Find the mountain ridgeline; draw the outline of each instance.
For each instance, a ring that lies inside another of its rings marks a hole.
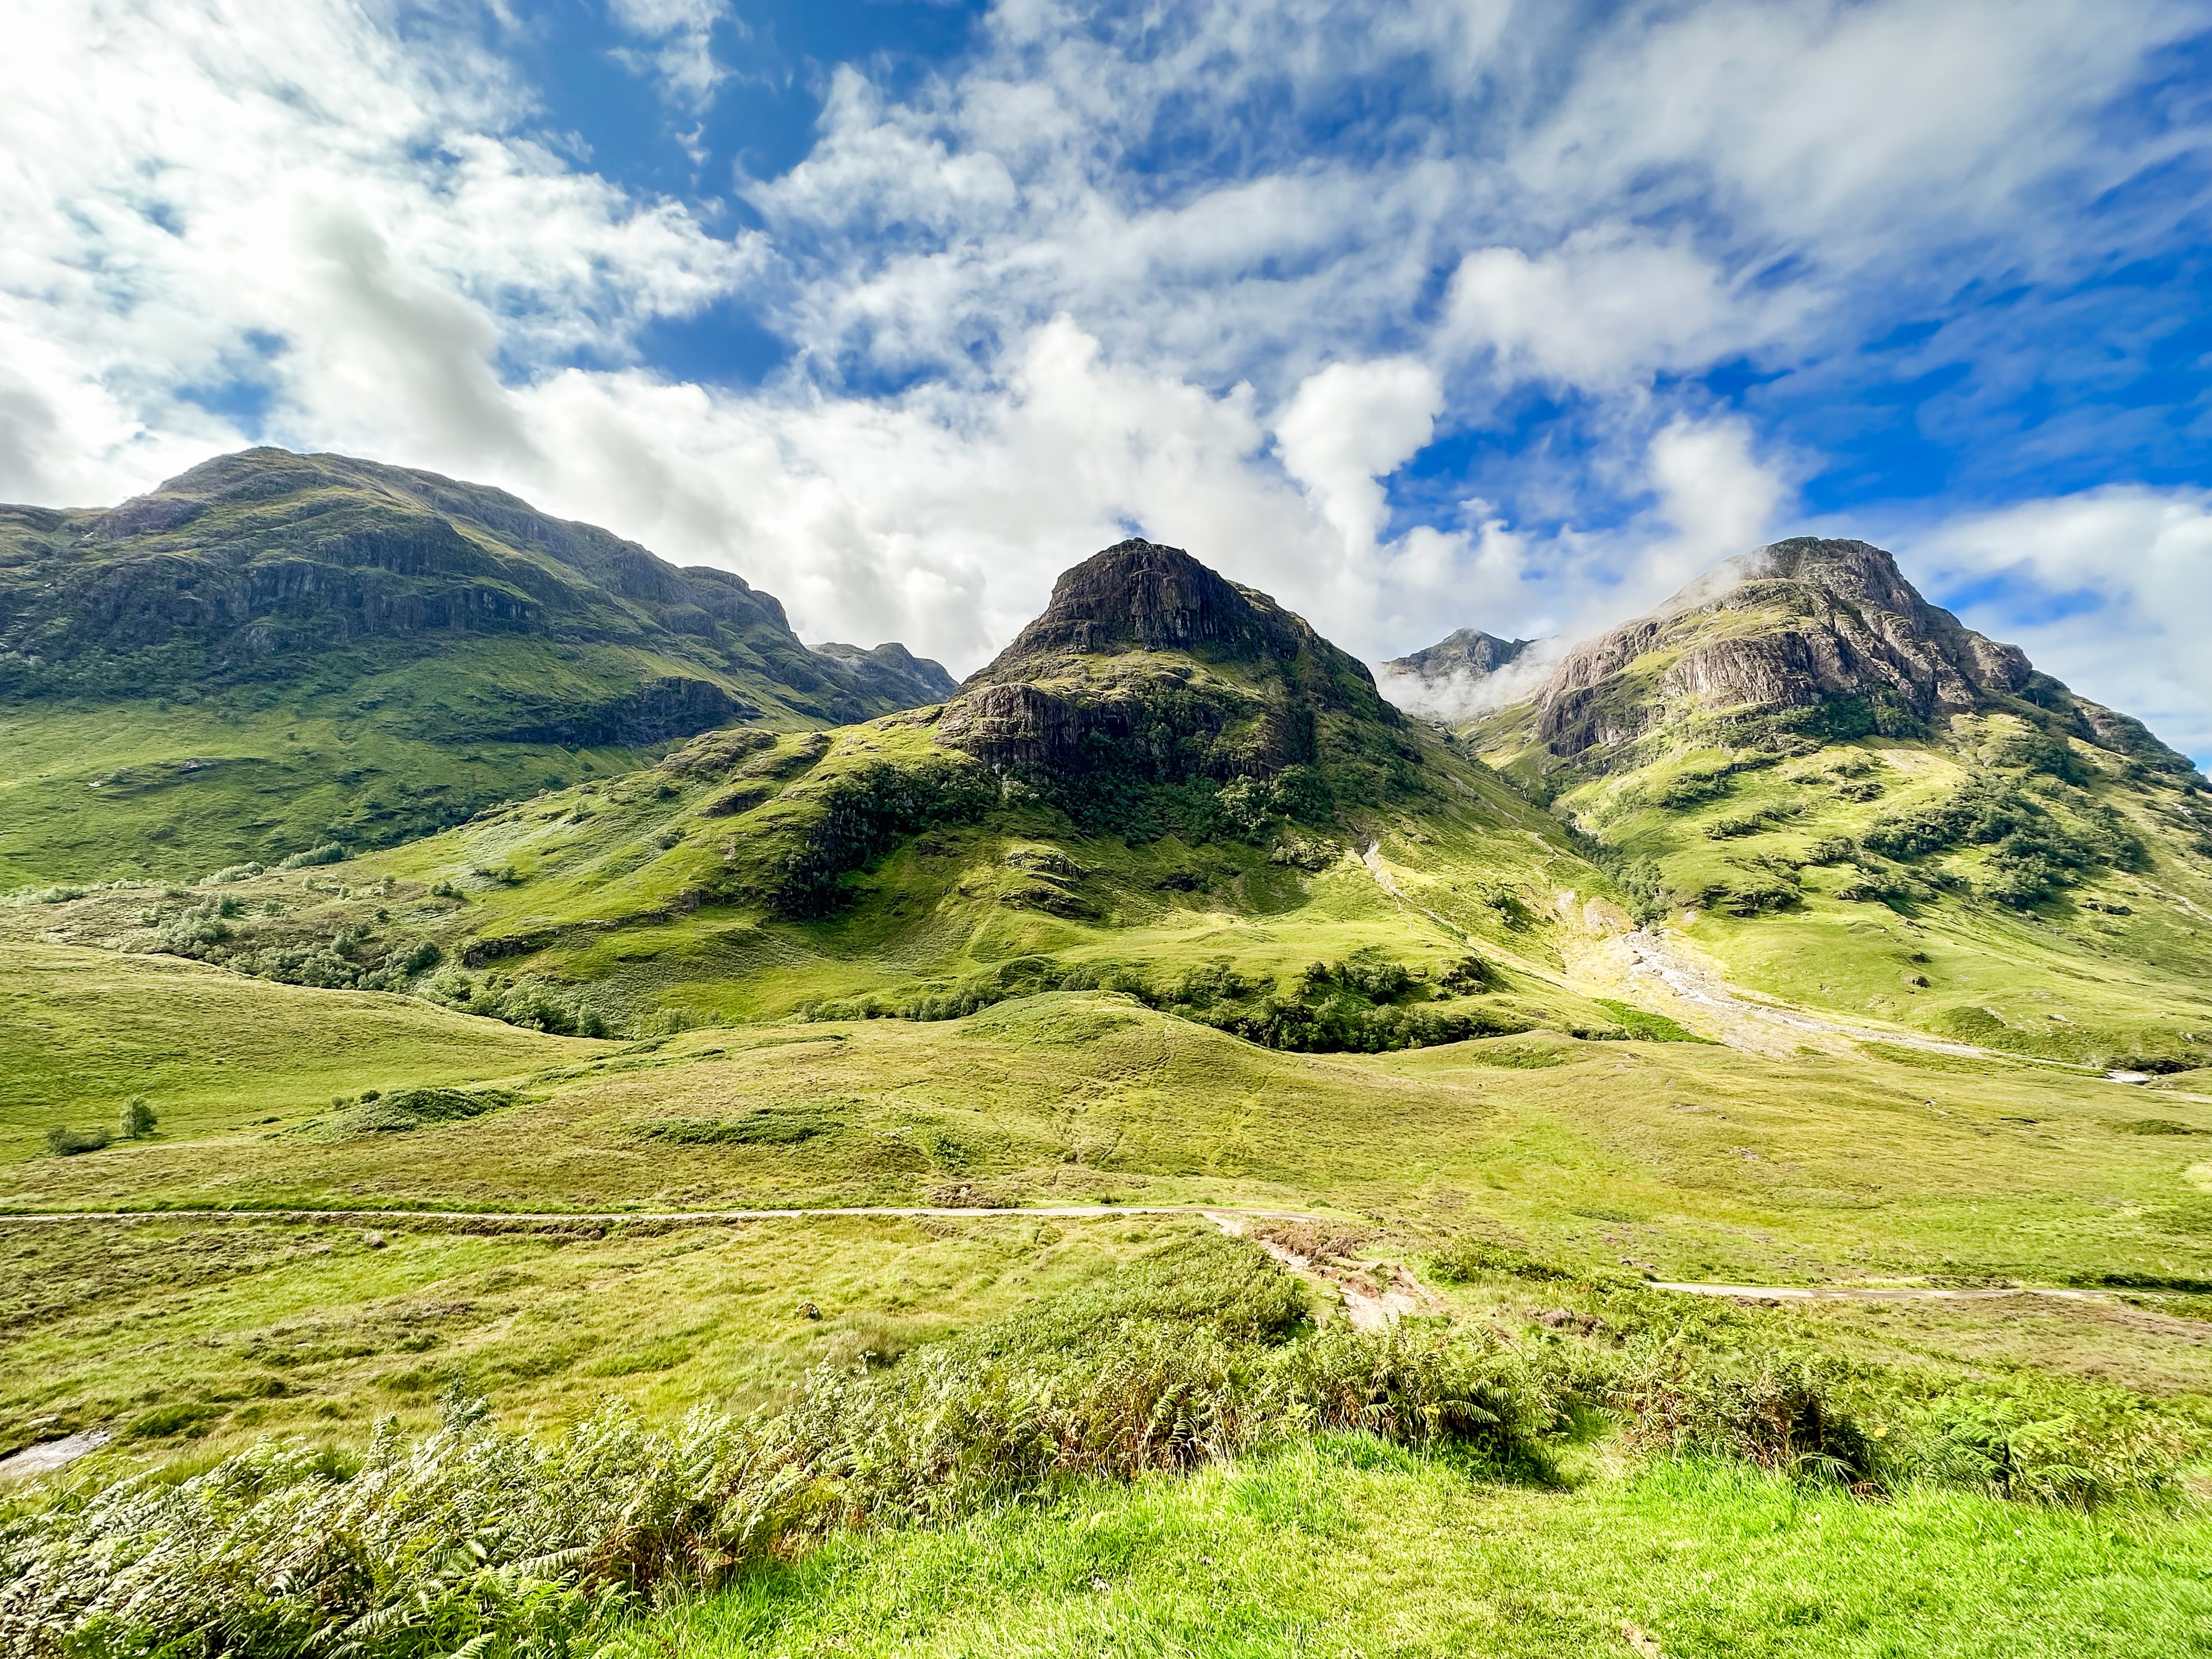
[[[2189,761],[2155,739],[2140,722],[2081,698],[2032,665],[2017,647],[1992,641],[1926,601],[1904,577],[1889,553],[1857,541],[1797,538],[1727,561],[1650,614],[1574,647],[1534,692],[1528,703],[1536,770],[1611,771],[1705,738],[1743,743],[1767,737],[1844,740],[1869,736],[1924,738],[1939,735],[1953,715],[2009,712],[2054,737],[2076,738],[2178,778],[2194,773]]]
[[[1046,609],[990,664],[956,688],[898,648],[799,647],[771,601],[718,572],[676,572],[602,533],[532,520],[506,496],[441,518],[449,486],[407,473],[412,535],[467,546],[413,566],[396,549],[351,565],[326,545],[370,485],[286,457],[269,492],[285,533],[251,540],[262,495],[197,486],[126,522],[123,563],[161,605],[48,609],[50,640],[90,629],[85,651],[21,652],[15,708],[102,708],[144,742],[190,708],[191,771],[112,766],[65,785],[78,824],[115,825],[135,801],[183,823],[196,796],[232,832],[271,793],[299,818],[302,775],[355,812],[307,861],[349,860],[304,883],[240,860],[215,885],[112,919],[140,947],[331,988],[392,990],[551,1030],[650,1033],[672,1024],[871,1014],[945,1018],[1037,991],[1108,988],[1279,1048],[1386,1049],[1522,1030],[1686,1033],[1723,1005],[1656,976],[1645,954],[1682,950],[1794,1003],[1996,1048],[2166,1070],[2212,1061],[2212,815],[2202,776],[2136,721],[2087,701],[1919,598],[1887,555],[1859,543],[1793,541],[1733,561],[1656,611],[1556,658],[1469,630],[1395,665],[1534,693],[1450,729],[1400,712],[1365,668],[1292,613],[1177,549],[1131,539],[1066,570]],[[413,739],[372,769],[378,718],[434,705],[486,722],[559,690],[595,653],[673,681],[700,685],[702,730],[673,747],[532,748]],[[299,563],[345,604],[301,611],[332,641],[319,652],[272,623],[255,651],[176,571],[191,533],[215,572]],[[72,660],[155,675],[167,651],[204,665],[216,697],[63,690]],[[442,825],[437,757],[470,763],[477,788],[509,752],[547,775]],[[64,842],[37,845],[48,878],[110,873]],[[305,695],[315,675],[379,651],[403,663]],[[50,558],[100,561],[47,525]],[[879,712],[830,726],[866,684]],[[757,712],[715,720],[716,696]]]
[[[1368,669],[1265,595],[1229,581],[1182,550],[1133,539],[1105,550],[1060,576],[1049,605],[993,662],[966,681],[938,721],[937,740],[1049,797],[1086,825],[1156,831],[1215,809],[1220,787],[1265,789],[1295,817],[1324,818],[1336,804],[1377,805],[1389,792],[1419,788],[1416,751],[1399,710],[1381,697]]]
[[[624,769],[701,731],[736,721],[819,727],[942,699],[951,677],[896,645],[809,650],[793,633],[779,602],[726,570],[675,567],[601,528],[550,518],[504,491],[371,462],[263,448],[217,458],[117,508],[94,512],[0,506],[0,720],[32,764],[1,782],[27,818],[70,852],[105,845],[118,867],[179,872],[298,852],[320,842],[381,845],[441,826],[497,799],[591,772]],[[0,846],[0,858],[33,873],[61,873],[34,842]],[[97,790],[98,814],[57,810]]]

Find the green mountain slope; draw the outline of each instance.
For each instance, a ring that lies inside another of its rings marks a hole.
[[[1365,669],[1262,595],[1233,586],[1182,552],[1139,543],[1109,550],[1067,574],[1045,615],[948,702],[822,733],[735,727],[702,735],[643,772],[555,791],[351,865],[112,904],[137,921],[124,942],[320,986],[415,990],[450,1005],[576,1029],[649,1033],[684,1023],[872,1012],[937,1018],[1043,989],[1114,988],[1279,1048],[1393,1048],[1532,1027],[1622,1033],[1641,1018],[1573,990],[1565,967],[1593,929],[1626,922],[1609,878],[1575,853],[1562,826],[1379,698]]]
[[[1717,957],[1738,982],[1802,1006],[1898,1021],[1949,1038],[2029,1054],[2157,1071],[2212,1061],[2212,799],[2196,769],[2132,719],[2093,703],[1923,600],[1882,551],[1856,542],[1784,543],[1723,566],[1654,613],[1575,648],[1530,698],[1462,728],[1462,740],[1599,843],[1650,918]]]
[[[895,645],[810,651],[792,634],[779,603],[726,571],[676,568],[597,527],[550,519],[505,492],[347,458],[258,449],[216,459],[112,511],[0,508],[0,881],[147,873],[186,876],[322,845],[389,845],[465,817],[487,804],[580,777],[628,770],[693,733],[738,719],[786,729],[842,723],[942,697],[950,678]]]

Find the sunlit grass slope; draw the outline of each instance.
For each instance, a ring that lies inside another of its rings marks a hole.
[[[550,744],[434,742],[389,720],[367,719],[357,704],[377,692],[357,689],[343,695],[286,701],[213,696],[116,707],[0,708],[0,884],[163,878],[187,881],[248,861],[270,863],[325,845],[373,846],[433,831],[498,802],[593,775],[612,775],[651,762],[653,752],[613,746],[574,749]],[[441,664],[415,663],[404,676],[428,691]],[[501,652],[495,642],[471,652],[477,670]]]
[[[744,1412],[775,1398],[811,1366],[889,1366],[911,1349],[1024,1301],[1108,1271],[1129,1255],[1194,1224],[1133,1218],[1102,1222],[826,1220],[679,1229],[378,1224],[374,1228],[252,1219],[216,1224],[154,1217],[137,1223],[0,1223],[0,1450],[106,1423],[126,1455],[191,1448],[201,1457],[271,1432],[359,1443],[386,1414],[416,1430],[435,1423],[441,1398],[457,1389],[490,1397],[511,1415],[556,1423],[586,1416],[612,1398],[664,1420],[702,1403]]]
[[[2212,1613],[2212,1534],[2201,1519],[2181,1526],[2033,1510],[1949,1492],[1912,1492],[1881,1506],[1756,1474],[1694,1464],[1562,1492],[1481,1479],[1452,1459],[1430,1461],[1357,1437],[1338,1437],[1245,1463],[1129,1487],[1092,1489],[1044,1511],[1015,1508],[940,1529],[837,1540],[796,1565],[758,1571],[721,1594],[644,1621],[617,1653],[693,1659],[821,1653],[915,1656],[1379,1656],[1804,1655],[2110,1656],[2115,1659],[2197,1654]]]
[[[1228,1000],[1293,994],[1306,969],[1369,953],[1411,974],[1383,999],[1489,1029],[1615,1030],[1620,1018],[1565,982],[1566,957],[1591,931],[1626,925],[1609,880],[1572,851],[1559,824],[1424,735],[1437,764],[1425,793],[1305,822],[1266,812],[1241,828],[1205,823],[1148,837],[1103,834],[944,750],[927,709],[826,733],[714,732],[644,771],[545,793],[409,845],[325,868],[231,877],[217,891],[53,893],[0,917],[0,933],[33,930],[130,950],[175,949],[175,930],[221,900],[221,940],[186,941],[191,952],[255,972],[299,973],[271,963],[346,936],[343,950],[360,969],[404,957],[416,964],[373,981],[493,1012],[501,985],[543,981],[611,1030],[641,1036],[688,1024],[783,1018],[801,1008],[884,1012],[969,1007],[1078,974],[1102,984],[1118,973],[1202,1014],[1216,987]]]
[[[575,1043],[567,1063],[523,1069],[520,1053],[484,1057],[506,1093],[481,1115],[400,1127],[300,1082],[167,1128],[153,1140],[66,1158],[47,1156],[33,1138],[42,1121],[90,1120],[114,1088],[70,1095],[66,1060],[48,1065],[47,1104],[23,1123],[18,1160],[0,1170],[0,1200],[11,1207],[295,1206],[574,1211],[917,1203],[1240,1203],[1374,1217],[1430,1235],[1494,1227],[1588,1261],[1672,1278],[1774,1283],[1922,1277],[2187,1285],[2212,1279],[2206,1236],[2208,1108],[2025,1065],[1831,1057],[1785,1064],[1711,1045],[1578,1042],[1539,1032],[1375,1057],[1282,1054],[1109,994],[1048,994],[1008,1001],[965,1020],[841,1022],[699,1032],[617,1048]],[[387,1095],[423,1067],[417,1050],[402,1047],[386,1067],[348,1072]]]
[[[1911,1025],[1941,1037],[2054,1059],[2156,1070],[2202,1066],[2212,1054],[2212,803],[2183,778],[2141,768],[2078,740],[2056,759],[2014,716],[1956,717],[1942,741],[1868,738],[1785,757],[1761,747],[1692,749],[1575,785],[1553,804],[1555,811],[1616,852],[1651,910],[1720,959],[1738,981],[1790,1004]],[[2001,803],[1984,824],[1946,825],[1946,811],[1979,793]],[[1510,764],[1510,741],[1490,754]]]
[[[143,1094],[157,1104],[159,1144],[200,1142],[327,1107],[334,1095],[478,1081],[577,1061],[610,1046],[450,1013],[412,998],[319,990],[258,981],[182,960],[21,941],[9,944],[0,974],[0,1157],[43,1157],[51,1127],[111,1128],[125,1100]]]

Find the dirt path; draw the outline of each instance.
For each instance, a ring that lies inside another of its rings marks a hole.
[[[1786,1056],[1808,1036],[1840,1037],[1851,1042],[1876,1042],[1963,1058],[2010,1058],[1976,1046],[1936,1039],[1905,1031],[1835,1019],[1750,999],[1723,981],[1700,958],[1647,929],[1619,936],[1618,943],[1629,957],[1629,978],[1656,980],[1676,1000],[1706,1014],[1719,1028],[1723,1041],[1734,1047]]]
[[[1790,1058],[1810,1038],[1850,1042],[1876,1042],[1956,1057],[2025,1061],[2076,1072],[2084,1068],[1932,1037],[1902,1029],[1887,1028],[1820,1016],[1751,998],[1730,985],[1698,957],[1647,929],[1613,934],[1606,944],[1627,957],[1621,969],[1628,983],[1656,981],[1673,1000],[1706,1017],[1726,1045],[1773,1058]],[[1406,912],[1423,916],[1465,943],[1465,933],[1437,914],[1411,903],[1382,861],[1378,841],[1370,840],[1358,855],[1374,880]],[[1569,989],[1588,989],[1523,963],[1517,965]]]
[[[24,1448],[0,1459],[0,1486],[53,1472],[101,1447],[112,1437],[111,1430],[96,1428]]]

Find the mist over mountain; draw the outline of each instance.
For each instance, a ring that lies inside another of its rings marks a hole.
[[[1505,640],[1475,629],[1460,629],[1434,645],[1379,665],[1376,679],[1385,696],[1411,714],[1449,723],[1468,720],[1522,697],[1538,684],[1564,649],[1564,642],[1555,637]]]

